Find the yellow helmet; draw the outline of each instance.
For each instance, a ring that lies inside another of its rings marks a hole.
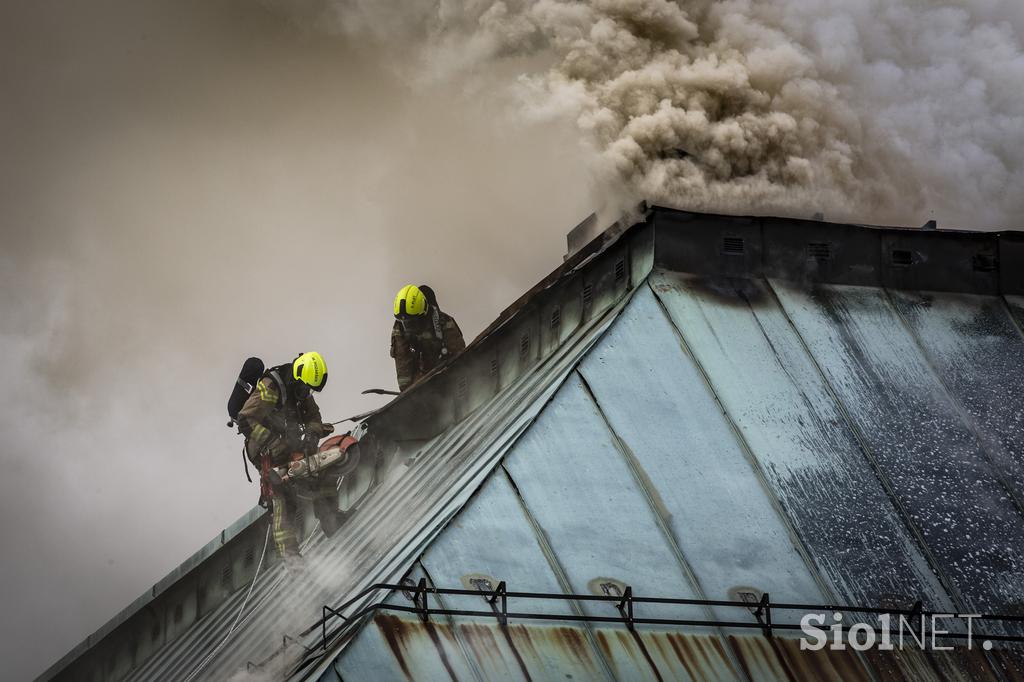
[[[293,378],[307,385],[314,391],[321,391],[326,384],[328,376],[326,363],[320,354],[316,352],[308,352],[300,355],[293,361]]]
[[[426,298],[422,291],[415,285],[407,285],[400,290],[396,296],[394,303],[394,314],[396,318],[401,318],[424,315],[427,309],[427,303]]]

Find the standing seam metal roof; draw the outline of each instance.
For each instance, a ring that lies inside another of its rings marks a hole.
[[[451,364],[367,419],[359,469],[346,480],[339,502],[348,515],[339,534],[327,539],[308,522],[308,578],[293,581],[272,561],[250,586],[267,522],[248,519],[182,568],[48,673],[71,679],[223,679],[253,663],[285,675],[296,658],[307,661],[299,676],[353,676],[389,662],[401,678],[409,668],[488,680],[513,663],[519,672],[553,670],[615,678],[677,673],[694,660],[653,655],[654,647],[692,647],[718,675],[773,678],[808,664],[784,646],[767,652],[749,636],[716,628],[678,636],[645,628],[637,640],[607,628],[519,626],[520,641],[486,623],[454,618],[431,629],[382,615],[318,653],[319,631],[302,634],[321,610],[377,581],[395,581],[410,569],[440,586],[457,586],[471,574],[489,574],[514,588],[579,594],[610,578],[651,595],[728,599],[731,589],[747,587],[796,601],[901,604],[917,596],[933,609],[1016,611],[1024,606],[1024,513],[1020,504],[1024,466],[1024,298],[1024,242],[1014,233],[962,235],[691,214],[658,208],[620,237],[601,236],[521,299]],[[941,676],[1018,666],[1011,653],[833,659],[830,664],[877,676],[880,670],[929,670]],[[595,605],[571,602],[531,607],[585,613]],[[472,634],[504,642],[486,651]],[[714,608],[690,607],[692,614],[717,615]],[[914,290],[960,288],[970,294]]]

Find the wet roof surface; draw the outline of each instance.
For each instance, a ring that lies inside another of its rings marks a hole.
[[[773,601],[907,607],[919,598],[930,611],[1024,613],[1024,298],[1011,294],[942,292],[787,279],[760,262],[717,267],[706,263],[683,273],[673,225],[665,252],[651,221],[569,264],[514,305],[452,368],[370,420],[375,468],[361,468],[342,492],[352,508],[340,533],[330,539],[313,529],[306,550],[309,579],[291,580],[277,564],[249,573],[208,613],[196,605],[193,619],[153,651],[115,659],[97,679],[221,679],[254,666],[278,676],[332,679],[672,678],[775,679],[804,675],[949,677],[962,670],[982,679],[1021,665],[1018,653],[812,655],[736,628],[622,629],[574,622],[551,626],[523,623],[503,630],[490,619],[449,617],[430,624],[382,613],[332,639],[325,652],[316,622],[324,604],[337,605],[374,582],[424,578],[440,588],[507,582],[509,590],[590,595],[623,584],[646,596],[736,600],[737,590],[771,594]],[[608,614],[604,602],[548,600],[524,601],[516,610],[550,614]],[[727,607],[644,605],[647,616],[734,621]],[[398,433],[390,423],[412,409],[428,410],[444,427],[435,435]],[[448,608],[481,609],[479,596],[442,599]],[[347,612],[380,598],[408,605],[406,595],[371,594]],[[249,525],[250,545],[265,538],[258,520]],[[727,237],[750,228],[722,218]]]

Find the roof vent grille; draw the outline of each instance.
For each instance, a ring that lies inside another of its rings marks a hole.
[[[831,245],[828,243],[812,243],[807,243],[807,254],[809,259],[821,262],[825,262],[831,260]]]
[[[607,577],[597,577],[587,582],[587,589],[593,594],[600,596],[613,596],[620,597],[624,595],[627,587],[626,583],[619,579]]]
[[[482,577],[474,577],[469,579],[469,581],[474,587],[476,589],[482,592],[494,592],[494,587],[490,579]]]
[[[233,566],[230,562],[223,567],[221,577],[221,582],[222,586],[227,587],[231,587],[232,583],[233,575]]]
[[[738,586],[729,589],[727,593],[730,600],[735,601],[743,602],[750,605],[749,608],[752,613],[756,611],[759,604],[763,596],[763,592],[757,588],[745,586]]]
[[[625,264],[624,259],[618,259],[615,264],[615,281],[618,282],[622,281],[625,277]]]
[[[893,250],[891,253],[891,261],[893,265],[900,266],[909,266],[913,264],[913,255],[911,251],[907,250]]]
[[[592,303],[593,295],[593,284],[588,283],[584,285],[582,294],[584,307],[588,307]]]
[[[994,254],[979,253],[974,255],[973,260],[973,270],[980,272],[993,272],[997,270],[998,266],[998,260]]]
[[[476,590],[483,593],[493,593],[499,585],[501,581],[494,577],[486,574],[471,573],[461,577],[460,581],[465,588],[469,590]]]
[[[557,329],[560,325],[561,320],[560,313],[560,307],[556,306],[551,312],[550,321],[550,325],[551,329]]]
[[[728,255],[743,255],[745,252],[744,238],[735,236],[725,236],[723,239],[722,253]]]
[[[244,562],[246,566],[251,566],[254,562],[255,559],[254,554],[254,547],[255,546],[251,545],[247,547],[245,555]]]
[[[520,346],[519,350],[520,354],[520,358],[525,360],[528,356],[530,348],[530,336],[528,332],[522,335],[520,342]]]
[[[457,386],[456,390],[457,394],[457,398],[460,400],[464,400],[466,396],[467,392],[467,379],[463,376],[457,380]]]
[[[499,365],[497,357],[493,357],[490,361],[490,374],[495,375],[498,373]]]

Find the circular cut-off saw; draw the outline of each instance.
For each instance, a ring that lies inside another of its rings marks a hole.
[[[275,467],[275,471],[283,481],[312,478],[318,478],[323,474],[339,478],[352,472],[358,464],[359,458],[358,441],[351,435],[347,433],[329,438],[320,444],[316,452],[308,455],[294,453],[288,465]]]

